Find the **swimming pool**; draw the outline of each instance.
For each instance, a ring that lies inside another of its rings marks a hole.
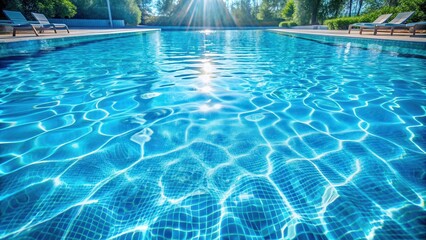
[[[341,45],[333,45],[261,31],[203,31],[199,32],[158,32],[89,43],[44,51],[30,56],[0,59],[0,238],[21,239],[240,239],[351,239],[355,238],[396,239],[425,238],[426,151],[426,62],[424,57]]]

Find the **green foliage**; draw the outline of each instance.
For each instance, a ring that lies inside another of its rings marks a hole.
[[[69,0],[13,0],[9,1],[5,0],[0,0],[0,6],[4,9],[19,11],[23,13],[27,18],[31,18],[31,12],[35,12],[42,13],[48,17],[58,17],[62,18],[67,17],[73,17],[76,13],[76,6]]]
[[[322,0],[294,0],[295,2],[295,9],[294,20],[298,25],[317,24],[318,22],[318,18],[321,6]]]
[[[359,16],[355,16],[357,17],[346,17],[334,19],[330,19],[325,21],[324,24],[327,25],[328,29],[333,30],[340,30],[347,29],[349,25],[354,23],[363,22]],[[370,21],[365,21],[368,22]]]
[[[364,14],[360,16],[348,17],[339,18],[326,20],[324,23],[330,30],[342,30],[347,29],[350,24],[364,22],[373,22],[379,16],[383,14],[393,13],[397,13],[398,11],[393,7],[383,7],[383,8],[371,12],[367,14]]]
[[[147,24],[152,25],[183,25],[188,24],[192,26],[202,24],[199,20],[202,18],[212,25],[217,26],[277,26],[281,20],[281,11],[287,0],[263,0],[258,6],[258,1],[250,0],[236,0],[232,1],[218,0],[159,0],[152,4],[159,16],[152,16],[147,19]],[[206,6],[202,11],[193,9],[200,9],[200,6]],[[168,21],[166,17],[172,18]],[[200,17],[200,12],[202,12]]]
[[[147,25],[164,26],[170,26],[172,25],[170,19],[171,21],[171,18],[166,16],[151,16],[147,18],[145,24]]]
[[[193,0],[189,1],[180,1],[173,11],[170,18],[171,18],[170,22],[174,25],[183,26],[209,26],[214,27],[231,26],[235,26],[234,21],[231,16],[228,9],[225,4],[222,0],[211,0],[207,1],[203,0]]]
[[[122,0],[120,1],[114,1],[114,4],[112,4],[112,15],[117,19],[121,19],[125,20],[126,23],[130,25],[137,25],[141,22],[141,18],[142,14],[135,0]]]
[[[293,21],[284,21],[279,23],[279,27],[281,27],[288,28],[293,26],[297,26],[297,24]]]
[[[158,0],[156,4],[158,12],[162,15],[170,16],[178,4],[182,4],[183,2],[184,1],[172,0]]]
[[[261,26],[265,27],[270,26],[277,26],[279,24],[279,20],[277,19],[272,19],[274,20],[266,21],[262,21],[254,22],[256,23],[249,26],[257,26],[261,27]]]
[[[232,15],[236,21],[237,25],[248,25],[252,24],[255,19],[253,15],[253,9],[249,2],[244,0],[241,0],[234,2],[231,8],[231,11]]]
[[[294,0],[288,0],[286,4],[282,11],[282,17],[287,20],[292,20],[295,12],[295,7]]]
[[[407,22],[414,22],[423,20],[426,16],[425,10],[426,4],[423,0],[400,0],[399,5],[395,7],[386,6],[374,11],[355,17],[346,17],[326,20],[325,23],[329,29],[334,30],[338,30],[347,29],[350,24],[362,22],[371,22],[375,20],[379,15],[385,14],[392,13],[391,19],[401,12],[411,11],[415,11],[415,14]]]
[[[50,17],[60,17],[58,18],[72,17],[77,13],[76,11],[77,9],[75,5],[69,0],[56,0],[51,2],[55,3],[57,3],[53,5],[53,10],[50,15]]]
[[[399,5],[395,8],[397,12],[415,11],[415,14],[410,18],[409,22],[414,22],[421,21],[426,19],[426,1],[424,0],[399,0]]]
[[[129,25],[136,25],[140,23],[141,19],[141,10],[140,10],[136,0],[110,0],[111,12],[113,19],[122,19]],[[105,0],[72,0],[77,7],[77,11],[76,18],[95,19],[106,19],[109,17],[108,14],[107,4]]]
[[[136,0],[138,6],[141,11],[142,16],[141,19],[141,24],[146,24],[146,23],[153,14],[152,7],[152,0]]]
[[[77,8],[77,14],[74,16],[77,18],[84,18],[82,19],[91,18],[89,17],[90,11],[90,7],[94,4],[93,2],[95,1],[91,0],[71,0],[73,3]]]
[[[272,7],[272,4],[270,0],[262,0],[262,2],[259,9],[259,13],[256,15],[258,20],[266,21],[270,21],[270,20],[274,19],[274,15]]]
[[[309,24],[310,20],[309,11],[311,7],[309,1],[305,0],[294,0],[295,8],[294,18],[295,22],[299,25],[304,25]]]
[[[342,13],[344,9],[346,1],[348,0],[327,0],[322,3],[319,14],[321,19],[334,18],[338,17],[340,13]]]

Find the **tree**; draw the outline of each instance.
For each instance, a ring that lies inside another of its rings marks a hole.
[[[295,16],[295,20],[298,25],[314,24],[318,24],[318,15],[320,11],[322,0],[295,0],[295,5],[296,9]]]
[[[399,0],[398,6],[396,7],[397,11],[398,12],[415,11],[415,14],[409,20],[413,22],[425,20],[426,16],[426,2],[423,0]]]
[[[176,6],[180,4],[183,4],[183,1],[171,0],[158,0],[156,5],[158,13],[159,11],[160,15],[163,15],[170,16],[175,9]]]
[[[359,3],[357,12],[357,16],[359,16],[363,5],[363,0],[359,0]]]
[[[142,24],[145,24],[147,19],[152,15],[152,11],[150,6],[152,2],[152,0],[137,0],[137,5],[138,5],[140,10],[142,14],[141,21]]]
[[[309,23],[314,24],[318,24],[318,16],[320,9],[321,5],[321,1],[323,0],[312,0],[312,4],[311,17],[311,22]]]
[[[237,25],[241,26],[248,25],[252,25],[255,19],[254,15],[256,14],[254,8],[249,1],[245,0],[240,0],[235,2],[234,2],[231,7],[231,13],[235,20]]]
[[[294,0],[288,0],[286,4],[282,11],[282,17],[286,20],[292,20],[293,18],[294,12],[295,14],[295,9]]]
[[[322,2],[322,6],[321,6],[319,15],[321,20],[338,17],[342,12],[344,8],[345,4],[347,0],[325,0]]]
[[[117,17],[115,18],[118,19],[122,18],[121,19],[125,20],[126,23],[132,25],[138,25],[141,21],[142,13],[137,4],[136,0],[121,0],[119,1],[114,1],[112,5],[111,6],[112,15]]]
[[[352,3],[353,0],[349,0],[349,5],[348,10],[349,8],[349,15],[348,13],[349,17],[352,15],[352,5],[353,1]]]
[[[84,19],[88,18],[92,18],[90,16],[90,9],[93,5],[94,4],[94,0],[71,0],[73,3],[77,8],[77,12],[75,16],[75,17]]]
[[[213,27],[230,26],[236,26],[223,0],[211,0],[207,1],[203,0],[182,0],[177,3],[170,15],[170,22],[172,25],[185,26],[209,26]]]
[[[288,0],[270,0],[271,12],[272,10],[273,18],[277,19],[280,18],[281,18],[281,12],[285,5],[286,5],[287,1]]]
[[[262,0],[262,2],[259,9],[259,13],[257,15],[257,19],[259,20],[268,21],[273,19],[274,17],[272,0]]]

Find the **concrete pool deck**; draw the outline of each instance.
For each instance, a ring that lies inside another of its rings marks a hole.
[[[405,32],[395,32],[394,35],[390,35],[390,32],[379,32],[375,36],[372,31],[366,31],[361,35],[358,30],[352,30],[350,35],[347,30],[316,30],[294,29],[272,29],[269,31],[291,34],[306,34],[313,35],[343,37],[361,39],[387,40],[395,41],[418,42],[422,42],[426,43],[426,33],[417,33],[413,37],[411,33]]]
[[[16,37],[13,37],[11,33],[9,34],[0,34],[0,43],[7,43],[24,41],[35,40],[40,40],[61,38],[78,37],[98,35],[102,35],[122,33],[129,33],[146,32],[159,31],[159,29],[148,29],[126,28],[120,28],[116,29],[71,29],[69,34],[64,30],[59,30],[56,35],[53,30],[47,30],[43,33],[37,36],[31,31],[17,31]]]

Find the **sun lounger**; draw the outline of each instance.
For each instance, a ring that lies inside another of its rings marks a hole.
[[[380,24],[375,26],[374,31],[374,35],[376,35],[378,30],[383,29],[390,29],[391,31],[391,35],[393,35],[395,29],[406,29],[407,27],[405,23],[414,13],[415,12],[402,12],[404,13],[399,13],[391,22],[384,24]]]
[[[394,30],[397,29],[401,29],[401,28],[405,29],[407,28],[405,22],[415,13],[413,12],[403,12],[401,13],[400,13],[393,19],[388,23],[380,24],[376,24],[372,26],[364,26],[360,27],[360,34],[362,34],[363,29],[374,29],[374,35],[376,35],[379,29],[390,29],[391,31],[391,35],[393,35]]]
[[[415,36],[416,32],[416,31],[418,28],[418,27],[422,26],[426,26],[426,21],[422,21],[424,22],[417,22],[406,24],[406,26],[408,29],[412,28],[412,36]]]
[[[69,34],[69,30],[67,25],[65,24],[50,23],[49,21],[44,14],[36,13],[32,12],[32,14],[34,17],[39,23],[43,25],[43,27],[42,31],[47,28],[53,28],[54,32],[57,33],[57,29],[63,28],[61,29],[66,29]]]
[[[12,23],[7,25],[12,26],[13,30],[13,36],[16,36],[16,31],[19,30],[33,30],[33,31],[37,37],[38,35],[36,28],[42,29],[44,25],[39,24],[35,24],[28,22],[26,18],[20,12],[14,11],[3,10],[6,16],[10,19]]]
[[[384,14],[380,16],[376,19],[376,20],[370,23],[356,23],[349,25],[348,32],[349,35],[353,27],[371,26],[374,26],[376,24],[381,24],[387,21],[392,14]]]

